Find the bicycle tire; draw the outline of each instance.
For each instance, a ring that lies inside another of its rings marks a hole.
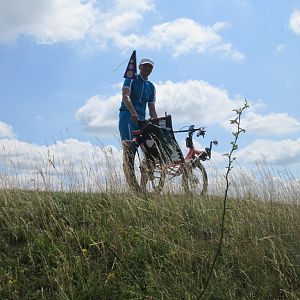
[[[142,149],[139,154],[140,145],[133,142],[129,147],[125,154],[124,159],[123,167],[126,181],[132,191],[140,193],[146,193],[159,194],[162,190],[164,186],[166,174],[161,163],[157,163],[152,171],[153,172],[148,172],[144,166],[148,165],[146,157],[142,158],[141,159]]]
[[[182,182],[184,189],[187,194],[191,194],[195,195],[198,194],[203,195],[207,194],[208,186],[208,178],[206,170],[202,163],[199,161],[192,166],[187,166],[184,171],[182,179],[183,182]]]

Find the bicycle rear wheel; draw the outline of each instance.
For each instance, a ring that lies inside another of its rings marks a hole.
[[[146,158],[140,146],[133,142],[129,147],[125,154],[123,167],[126,180],[129,186],[133,191],[138,192],[144,192],[158,194],[161,192],[164,186],[166,174],[161,163],[157,162],[152,162]]]
[[[207,173],[205,168],[200,161],[198,161],[192,166],[186,166],[186,167],[183,174],[182,181],[183,186],[186,193],[190,193],[194,195],[203,195],[207,193],[208,185],[208,178]]]

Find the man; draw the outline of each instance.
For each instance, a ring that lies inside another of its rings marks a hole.
[[[119,128],[121,139],[123,145],[127,143],[133,139],[133,130],[139,129],[137,123],[138,119],[145,120],[146,111],[146,107],[148,103],[149,114],[151,118],[157,118],[156,107],[155,109],[156,93],[155,88],[152,82],[148,80],[148,78],[152,71],[154,66],[154,62],[149,58],[143,58],[140,62],[139,66],[140,74],[138,74],[136,79],[125,79],[122,90],[122,101],[119,114]]]
[[[140,72],[135,79],[125,79],[122,90],[122,100],[119,115],[119,128],[123,150],[123,163],[124,173],[127,181],[132,183],[133,175],[128,168],[128,164],[130,160],[130,156],[134,153],[130,153],[130,145],[133,138],[133,131],[138,129],[138,120],[145,120],[147,105],[148,107],[150,118],[157,118],[156,107],[155,109],[156,93],[155,88],[152,82],[149,81],[148,78],[152,71],[155,63],[149,58],[144,58],[140,61],[139,68]],[[142,178],[142,181],[146,182],[147,178]]]

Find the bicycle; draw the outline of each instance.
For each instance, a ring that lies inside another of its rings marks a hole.
[[[139,122],[140,129],[133,132],[134,136],[133,140],[129,146],[126,157],[126,162],[124,168],[124,172],[126,180],[130,187],[137,192],[147,192],[159,194],[164,187],[167,175],[170,181],[177,177],[182,176],[182,183],[185,193],[199,194],[202,195],[207,193],[208,185],[208,179],[206,170],[201,161],[211,160],[212,146],[219,143],[215,140],[210,142],[210,146],[201,151],[194,148],[193,137],[195,131],[197,136],[205,136],[206,131],[204,127],[195,128],[195,125],[190,125],[188,130],[177,130],[173,131],[171,116],[167,115],[164,117]],[[176,141],[174,133],[189,133],[185,140],[186,146],[189,150],[186,156],[184,157],[180,148]]]

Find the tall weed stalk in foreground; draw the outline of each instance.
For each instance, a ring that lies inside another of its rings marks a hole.
[[[228,160],[227,166],[227,170],[225,176],[226,185],[224,194],[223,205],[220,233],[220,237],[216,252],[211,265],[209,273],[203,288],[197,299],[199,300],[203,297],[209,286],[212,275],[216,265],[217,260],[221,252],[223,242],[225,227],[226,215],[228,199],[228,193],[230,185],[229,175],[233,167],[232,165],[236,159],[234,156],[234,152],[238,149],[238,144],[237,144],[240,133],[245,133],[245,129],[241,128],[241,118],[243,111],[249,107],[249,106],[246,100],[243,106],[237,109],[232,110],[236,113],[236,118],[231,120],[230,119],[230,123],[236,126],[236,130],[232,132],[234,139],[231,143],[231,149],[229,153],[225,153],[224,156],[226,156]]]

